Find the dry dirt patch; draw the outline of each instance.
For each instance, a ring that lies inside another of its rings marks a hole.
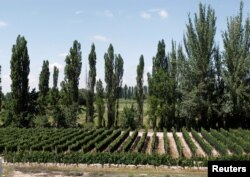
[[[183,147],[183,154],[185,158],[191,158],[192,154],[190,149],[183,137],[183,134],[179,132],[178,131],[177,136],[178,136]]]
[[[169,143],[170,153],[173,158],[178,158],[179,156],[179,155],[175,141],[173,137],[173,134],[171,133],[167,133],[168,139],[169,139]]]

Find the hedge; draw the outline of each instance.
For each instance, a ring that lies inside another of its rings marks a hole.
[[[34,152],[26,151],[23,152],[8,152],[4,154],[4,158],[6,162],[13,163],[27,163],[27,162],[31,163],[35,162],[40,163],[54,163],[77,164],[97,164],[95,163],[104,164],[114,164],[137,165],[152,165],[157,166],[161,165],[174,166],[207,166],[208,160],[217,160],[222,161],[220,160],[239,161],[250,161],[250,156],[226,156],[203,158],[205,157],[194,157],[190,159],[186,159],[182,157],[175,159],[170,156],[166,155],[161,155],[157,154],[151,155],[139,153],[83,153],[77,152],[65,154],[61,153],[58,154],[51,152],[32,151]]]

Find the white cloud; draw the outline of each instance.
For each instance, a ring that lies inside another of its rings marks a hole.
[[[166,10],[162,9],[159,9],[155,8],[157,9],[150,9],[146,11],[141,12],[140,15],[142,18],[146,19],[150,19],[152,16],[157,15],[162,19],[166,19],[168,16],[168,12]]]
[[[81,10],[77,10],[79,11],[75,11],[75,15],[79,15],[83,13],[83,11]]]
[[[146,19],[147,19],[147,20],[151,18],[151,14],[147,12],[141,12],[141,15],[140,13],[141,18]]]
[[[38,84],[37,76],[33,75],[35,74],[30,73],[28,77],[29,79],[30,90],[34,89],[32,88],[37,88]]]
[[[113,13],[109,10],[106,10],[105,9],[104,14],[106,17],[111,17],[109,18],[114,17]]]
[[[59,53],[58,56],[61,57],[65,57],[69,54],[67,53]]]
[[[6,27],[8,24],[6,22],[2,21],[0,21],[0,28]]]
[[[63,65],[59,63],[55,62],[50,64],[49,65],[50,71],[52,72],[55,65],[59,70],[61,70],[63,69]]]
[[[166,10],[160,10],[158,13],[159,16],[163,19],[167,18],[168,16],[168,14]]]
[[[94,35],[93,38],[93,40],[103,42],[108,42],[109,40],[109,38],[105,36],[101,35]]]

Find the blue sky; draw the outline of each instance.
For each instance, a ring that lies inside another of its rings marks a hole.
[[[124,75],[123,84],[134,85],[136,76],[136,67],[139,61],[139,56],[143,53],[145,61],[145,75],[144,80],[147,81],[146,73],[151,71],[152,59],[156,52],[158,40],[164,39],[168,51],[170,48],[172,39],[181,44],[184,35],[189,12],[192,18],[193,14],[198,11],[198,4],[201,2],[212,6],[215,10],[217,18],[217,27],[216,42],[222,46],[221,32],[226,29],[227,17],[238,14],[240,1],[238,0],[157,0],[51,0],[0,0],[0,64],[2,67],[2,82],[3,92],[10,91],[10,67],[11,49],[16,40],[18,34],[24,35],[28,43],[28,47],[31,64],[30,65],[30,88],[37,88],[38,84],[39,74],[41,70],[42,62],[45,59],[49,60],[51,68],[55,65],[59,66],[60,74],[59,81],[63,80],[64,74],[63,70],[65,57],[73,43],[74,40],[78,40],[82,46],[82,53],[83,61],[82,72],[80,82],[80,88],[85,87],[85,76],[91,44],[95,43],[97,55],[97,77],[104,80],[104,61],[103,57],[110,43],[112,43],[116,54],[120,53],[124,60]],[[248,16],[250,12],[250,1],[244,1],[244,17]]]

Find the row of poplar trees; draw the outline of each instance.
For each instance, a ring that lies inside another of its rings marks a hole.
[[[144,59],[142,54],[137,67],[135,98],[137,103],[136,126],[143,127],[145,112],[148,115],[150,126],[161,130],[165,128],[169,130],[173,127],[179,130],[182,126],[189,128],[232,128],[240,127],[245,128],[250,128],[250,26],[249,16],[243,21],[243,5],[241,1],[239,14],[227,19],[227,29],[222,33],[223,49],[219,50],[219,45],[215,42],[216,26],[216,20],[215,11],[209,6],[199,4],[199,12],[195,14],[193,20],[189,15],[183,42],[184,48],[173,41],[171,51],[166,52],[164,40],[159,41],[156,55],[153,58],[152,72],[148,74],[148,113],[143,110],[145,95],[143,79],[144,67]],[[39,79],[39,92],[29,90],[29,81],[28,76],[30,71],[29,67],[30,63],[27,46],[27,42],[24,37],[18,35],[16,43],[12,48],[11,67],[11,100],[5,104],[5,115],[4,126],[11,125],[21,127],[44,126],[49,125],[48,119],[50,115],[53,119],[53,127],[77,127],[77,117],[82,110],[79,106],[79,82],[82,65],[81,44],[75,40],[65,60],[64,79],[61,83],[61,91],[57,90],[59,69],[54,66],[53,77],[53,87],[49,89],[49,61],[44,60]],[[105,77],[106,89],[103,88],[103,84],[101,80],[96,81],[96,67],[97,57],[93,43],[88,59],[89,63],[89,70],[87,74],[86,111],[86,122],[93,122],[97,116],[97,126],[115,127],[119,126],[119,100],[121,96],[122,80],[124,71],[123,67],[124,63],[120,54],[116,55],[111,43],[104,56],[105,66]],[[108,116],[104,118],[105,108]],[[134,110],[132,105],[131,110]]]
[[[61,83],[61,90],[58,89],[58,80],[59,70],[55,65],[53,72],[53,87],[49,88],[50,73],[48,60],[44,60],[43,63],[39,78],[38,93],[34,89],[29,92],[29,81],[28,77],[30,70],[29,66],[30,62],[27,46],[27,42],[24,37],[19,35],[12,49],[11,66],[11,72],[10,76],[12,81],[11,86],[11,95],[9,99],[5,101],[4,122],[4,126],[29,127],[37,126],[40,127],[46,127],[51,125],[48,121],[50,115],[53,119],[53,126],[58,127],[77,127],[77,119],[82,110],[79,106],[79,82],[82,65],[82,57],[81,46],[78,41],[74,41],[72,46],[65,60],[66,64],[64,71],[65,78]],[[116,55],[115,56],[112,44],[110,44],[107,52],[104,56],[105,64],[105,72],[106,92],[104,91],[103,84],[101,80],[96,81],[96,58],[95,45],[93,44],[88,58],[89,64],[89,69],[87,77],[86,106],[86,122],[94,122],[95,117],[98,117],[97,126],[100,127],[104,126],[111,127],[118,126],[119,108],[119,99],[122,86],[123,68],[123,60],[120,54]],[[107,124],[104,118],[105,104],[107,105]],[[94,103],[97,105],[95,109]],[[144,74],[142,70],[141,75]]]
[[[153,59],[153,64],[152,73],[148,74],[150,115],[150,121],[153,128],[157,127],[161,129],[175,127],[178,129],[183,126],[188,127],[203,128],[235,128],[237,127],[250,128],[250,30],[250,20],[248,16],[243,24],[243,4],[241,1],[239,14],[227,19],[227,29],[222,32],[223,46],[223,50],[219,50],[219,45],[215,42],[216,26],[216,20],[215,11],[209,6],[199,5],[199,13],[195,14],[193,21],[189,15],[183,42],[185,49],[180,45],[176,46],[176,42],[172,42],[172,49],[169,53],[165,53],[165,44],[163,40],[158,43],[157,55]]]

